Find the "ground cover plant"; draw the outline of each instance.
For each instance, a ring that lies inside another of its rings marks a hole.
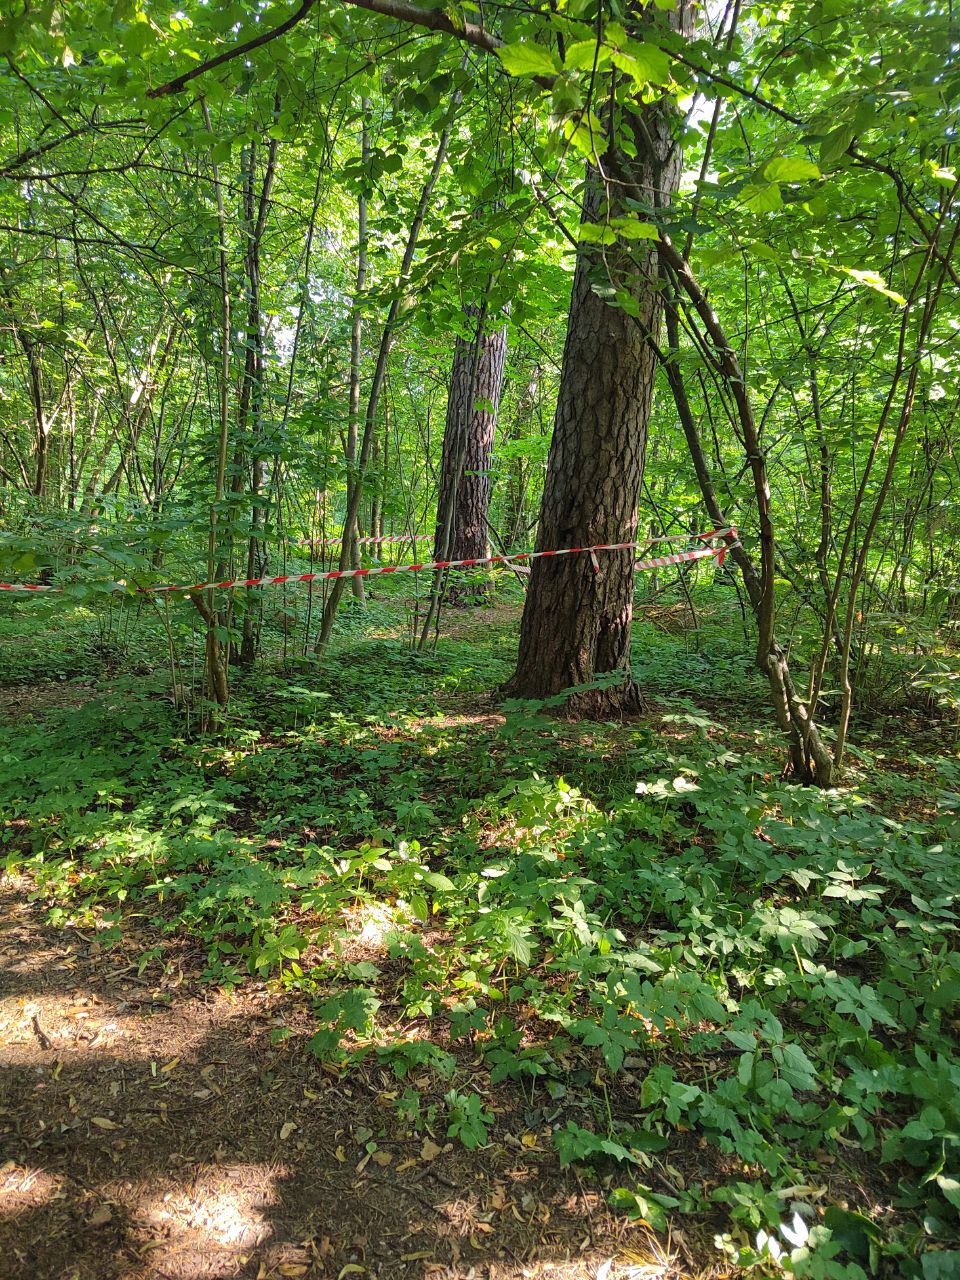
[[[232,722],[217,739],[190,737],[157,676],[87,671],[59,689],[94,677],[81,706],[48,709],[4,731],[1,784],[9,875],[26,875],[49,923],[89,933],[153,987],[178,968],[186,941],[211,989],[238,992],[254,981],[292,1001],[269,1034],[286,1063],[316,1061],[332,1080],[392,1078],[390,1113],[363,1139],[367,1157],[390,1155],[389,1139],[407,1133],[416,1150],[534,1148],[560,1170],[571,1169],[642,1236],[678,1229],[686,1251],[679,1265],[830,1276],[951,1274],[958,1206],[956,1003],[960,984],[956,939],[957,765],[927,725],[908,764],[888,757],[893,725],[875,720],[845,786],[826,792],[783,779],[776,744],[764,724],[762,689],[745,668],[738,698],[716,687],[704,708],[687,694],[660,695],[640,722],[572,724],[528,703],[492,703],[487,690],[510,668],[510,622],[470,622],[464,639],[449,638],[427,657],[359,628],[346,635],[330,672],[264,672],[237,694]],[[649,626],[641,632],[642,671],[669,686],[690,657],[687,640]],[[734,639],[704,602],[704,646]],[[369,627],[382,635],[390,611],[402,634],[402,609],[391,605]]]

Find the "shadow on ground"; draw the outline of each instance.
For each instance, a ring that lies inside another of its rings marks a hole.
[[[422,1277],[497,1280],[548,1275],[563,1279],[669,1276],[675,1269],[641,1230],[609,1216],[598,1189],[585,1187],[575,1172],[559,1170],[554,1152],[517,1141],[511,1115],[498,1116],[497,1141],[477,1153],[447,1142],[440,1127],[435,1144],[400,1127],[394,1105],[399,1082],[376,1064],[342,1078],[302,1051],[309,1017],[255,983],[231,995],[201,986],[189,952],[160,988],[138,975],[134,954],[103,950],[93,935],[47,929],[26,899],[26,884],[8,881],[0,897],[0,1270],[1,1280],[268,1279],[275,1277]],[[294,1027],[290,1040],[274,1045],[270,1034],[280,1025]]]

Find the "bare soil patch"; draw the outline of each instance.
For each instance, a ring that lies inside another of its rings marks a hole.
[[[136,959],[151,939],[127,935],[122,947],[106,949],[91,932],[46,927],[24,880],[0,884],[0,1278],[10,1280],[268,1280],[274,1277],[495,1280],[553,1276],[557,1280],[649,1280],[681,1274],[686,1241],[675,1238],[667,1253],[647,1233],[608,1214],[599,1186],[586,1186],[575,1171],[561,1171],[542,1134],[531,1148],[521,1141],[523,1097],[498,1102],[496,1141],[476,1153],[447,1142],[441,1127],[430,1142],[400,1126],[394,1105],[399,1083],[375,1062],[342,1077],[304,1051],[304,1039],[314,1026],[308,1011],[253,980],[230,994],[200,982],[200,959],[186,944],[160,978],[138,977]],[[277,1045],[271,1034],[281,1025],[293,1032]]]

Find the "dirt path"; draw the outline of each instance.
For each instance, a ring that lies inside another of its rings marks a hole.
[[[137,976],[136,958],[151,940],[132,938],[120,949],[105,950],[91,933],[51,930],[28,902],[25,882],[0,881],[0,1280],[211,1280],[298,1277],[502,1280],[550,1276],[558,1280],[652,1280],[678,1273],[666,1257],[654,1255],[644,1232],[608,1215],[599,1189],[586,1189],[575,1172],[561,1172],[543,1137],[523,1133],[522,1096],[498,1114],[497,1141],[477,1153],[447,1143],[440,1127],[434,1144],[402,1129],[393,1102],[404,1086],[376,1063],[341,1079],[302,1050],[310,1016],[253,981],[231,995],[200,984],[198,958],[186,951],[159,984]],[[294,1028],[290,1039],[274,1045],[270,1034],[280,1026]]]

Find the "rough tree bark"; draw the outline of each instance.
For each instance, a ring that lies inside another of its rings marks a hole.
[[[636,537],[637,513],[657,359],[644,334],[658,332],[662,312],[656,248],[584,245],[578,250],[556,413],[536,543],[536,550],[630,541]],[[629,673],[635,553],[630,550],[601,553],[596,571],[587,555],[533,560],[522,622],[517,670],[505,688],[511,696],[549,699],[575,686],[596,684],[565,701],[569,714],[601,717],[634,713],[641,708],[641,696]],[[654,103],[638,108],[620,124],[636,147],[636,158],[619,155],[619,163],[651,205],[667,203],[679,183],[681,162],[673,135],[670,105]],[[588,170],[582,220],[595,222],[627,213],[617,186],[605,191],[596,169]],[[636,316],[605,302],[595,289],[613,287],[632,295]],[[678,30],[688,28],[690,5],[684,0],[674,12]]]
[[[503,380],[507,343],[506,327],[491,330],[475,307],[467,312],[476,318],[477,332],[474,339],[458,338],[455,346],[449,387],[438,496],[434,554],[437,560],[481,558],[489,553],[488,518],[491,487],[489,473]],[[455,585],[448,588],[447,599],[463,600],[473,594]]]

